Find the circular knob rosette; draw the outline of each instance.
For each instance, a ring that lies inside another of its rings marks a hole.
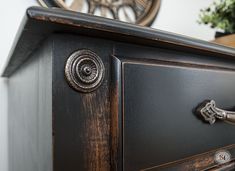
[[[71,87],[78,91],[83,92],[89,92],[93,91],[98,88],[101,84],[103,80],[104,76],[104,65],[100,57],[93,52],[89,50],[79,50],[71,54],[67,60],[65,67],[65,75],[68,82]]]

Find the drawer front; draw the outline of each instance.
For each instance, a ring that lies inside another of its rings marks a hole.
[[[199,170],[212,169],[218,167],[218,162],[214,158],[218,151],[225,150],[230,156],[230,162],[220,167],[234,168],[233,157],[235,157],[235,126],[221,121],[211,125],[205,122],[195,111],[196,107],[202,102],[207,99],[211,99],[215,100],[218,106],[225,109],[232,109],[235,105],[235,70],[217,66],[207,66],[195,64],[187,64],[162,61],[120,60],[114,57],[114,72],[117,79],[116,96],[114,97],[118,103],[114,110],[118,111],[113,113],[115,117],[117,115],[119,126],[119,153],[122,157],[122,166],[124,171],[149,170]]]

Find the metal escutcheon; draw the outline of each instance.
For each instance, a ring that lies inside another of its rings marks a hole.
[[[79,50],[71,54],[67,60],[65,67],[65,76],[69,85],[77,91],[82,92],[89,92],[93,91],[98,88],[101,84],[103,80],[105,71],[104,65],[102,61],[98,55],[90,50],[86,50],[82,49],[84,50]]]
[[[214,124],[217,119],[225,121],[232,124],[235,124],[235,112],[231,111],[227,111],[216,107],[216,104],[214,100],[207,100],[205,101],[196,108],[197,112],[203,117],[205,121],[211,123],[209,124]]]

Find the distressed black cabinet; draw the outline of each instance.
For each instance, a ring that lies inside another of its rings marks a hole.
[[[200,118],[196,111],[197,106],[206,99],[215,100],[219,107],[232,111],[235,104],[235,50],[214,44],[124,23],[92,16],[59,10],[52,10],[35,7],[28,9],[17,38],[10,55],[9,61],[3,75],[9,78],[9,165],[10,171],[79,171],[86,170],[113,171],[117,170],[130,171],[183,170],[233,170],[235,166],[235,126],[225,122],[219,121],[211,125]],[[215,158],[216,154],[222,150],[228,152],[230,159],[226,163],[220,164]]]

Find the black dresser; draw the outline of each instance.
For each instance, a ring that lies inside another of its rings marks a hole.
[[[9,78],[9,108],[8,112],[9,128],[9,165],[10,171],[159,171],[196,171],[235,170],[235,119],[234,114],[235,108],[235,49],[152,29],[98,17],[55,9],[47,9],[35,7],[28,9],[19,31],[3,75]]]

